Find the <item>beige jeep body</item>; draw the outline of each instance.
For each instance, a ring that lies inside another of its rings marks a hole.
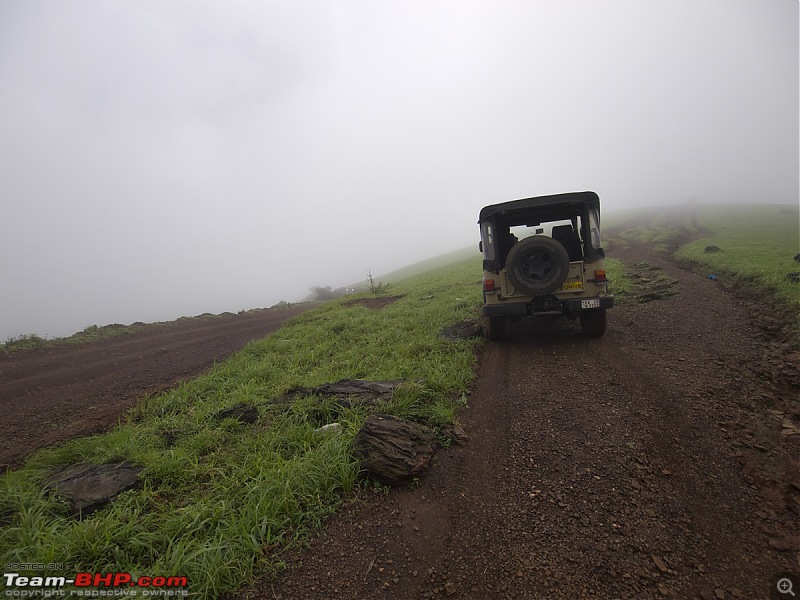
[[[510,324],[524,317],[557,316],[580,319],[583,333],[591,338],[603,336],[606,326],[606,310],[614,306],[614,295],[609,293],[599,229],[599,197],[593,192],[579,192],[522,199],[484,207],[480,214],[481,239],[480,248],[484,255],[483,297],[484,303],[482,310],[488,337],[495,340],[504,338]]]

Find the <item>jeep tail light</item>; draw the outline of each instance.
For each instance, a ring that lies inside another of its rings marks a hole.
[[[495,281],[492,279],[485,279],[483,283],[483,290],[486,291],[494,291],[495,289]]]
[[[607,281],[607,278],[606,271],[601,269],[602,270],[595,270],[595,281],[598,283]]]

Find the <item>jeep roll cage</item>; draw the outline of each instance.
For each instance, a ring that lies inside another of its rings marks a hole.
[[[559,235],[566,234],[566,238],[558,239],[567,247],[572,240],[576,248],[579,248],[588,263],[606,257],[600,241],[599,225],[600,219],[599,211],[600,203],[598,195],[593,191],[578,192],[534,197],[485,206],[480,212],[478,224],[481,230],[481,249],[484,255],[484,270],[497,273],[503,268],[508,248],[511,227],[520,226],[533,227],[544,223],[558,221],[571,221],[573,231],[569,232],[569,225],[554,228],[552,236],[556,237],[556,229],[568,231],[560,231]]]

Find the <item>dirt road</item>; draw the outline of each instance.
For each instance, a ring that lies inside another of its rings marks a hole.
[[[800,357],[781,341],[781,323],[699,274],[687,272],[643,249],[618,249],[617,254],[646,274],[663,273],[675,294],[649,303],[629,303],[613,309],[605,338],[585,340],[576,325],[530,323],[508,342],[488,344],[480,360],[479,378],[462,418],[470,443],[441,451],[429,474],[416,489],[393,490],[347,507],[305,551],[286,557],[290,568],[278,581],[263,581],[240,596],[256,598],[471,598],[615,598],[746,599],[769,598],[779,572],[798,571],[798,458],[800,414],[797,404]]]
[[[257,310],[239,314],[229,313],[208,318],[196,318],[149,326],[135,333],[93,343],[20,352],[9,356],[0,356],[0,469],[17,464],[33,451],[74,437],[101,432],[117,421],[118,417],[146,394],[159,392],[207,370],[216,362],[238,350],[248,342],[264,336],[278,328],[284,320],[308,310],[311,305],[301,305],[289,308]]]

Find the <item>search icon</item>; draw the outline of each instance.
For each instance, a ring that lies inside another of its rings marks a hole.
[[[783,577],[777,581],[777,589],[780,594],[788,594],[795,598],[795,594],[793,591],[793,583],[789,578]]]

